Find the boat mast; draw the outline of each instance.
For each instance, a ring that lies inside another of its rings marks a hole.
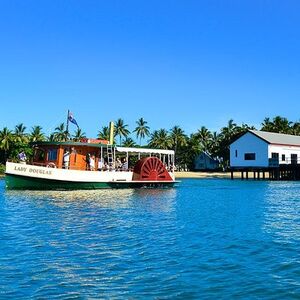
[[[69,127],[69,116],[70,112],[68,109],[67,116],[66,131],[66,140],[68,136],[69,131],[68,133]]]

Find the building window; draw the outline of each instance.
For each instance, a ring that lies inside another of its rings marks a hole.
[[[255,153],[245,153],[244,155],[244,159],[247,160],[255,160],[256,158],[256,157]]]
[[[282,154],[282,161],[285,161],[285,154]]]
[[[291,154],[291,164],[297,164],[298,162],[297,154]]]
[[[236,149],[235,151],[235,157],[239,156],[238,155],[238,151]]]
[[[57,159],[57,149],[52,149],[48,150],[48,161],[56,161]]]

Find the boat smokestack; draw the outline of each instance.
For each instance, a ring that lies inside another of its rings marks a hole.
[[[111,146],[114,142],[114,122],[111,121],[109,124],[109,144],[111,144]]]

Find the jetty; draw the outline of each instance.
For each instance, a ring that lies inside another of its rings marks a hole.
[[[230,176],[232,180],[236,178],[244,180],[252,179],[257,180],[300,180],[300,164],[295,165],[281,165],[276,168],[272,167],[268,168],[230,168]]]

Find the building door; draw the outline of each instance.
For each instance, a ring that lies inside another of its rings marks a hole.
[[[272,160],[272,164],[276,166],[280,165],[279,164],[279,153],[272,152],[271,154]]]
[[[297,154],[291,154],[291,164],[297,164]]]

